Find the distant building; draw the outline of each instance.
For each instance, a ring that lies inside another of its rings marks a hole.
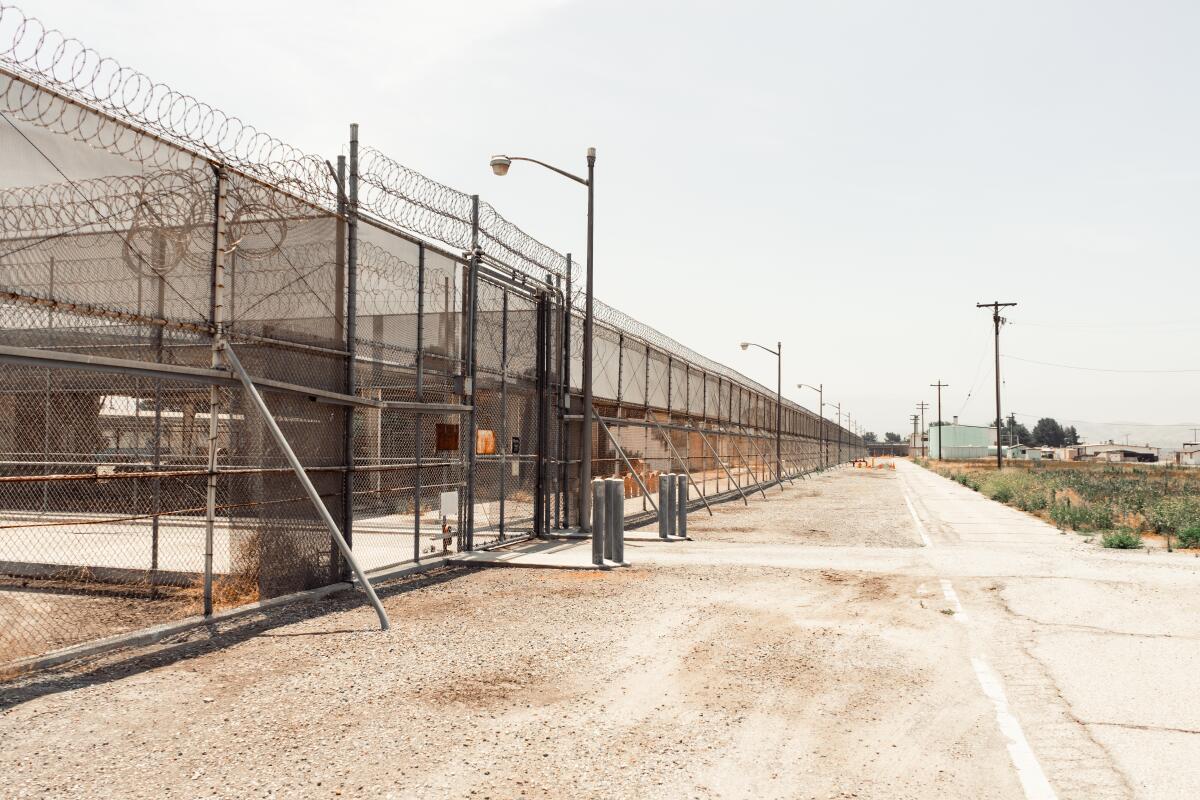
[[[1056,452],[1061,460],[1074,461],[1098,461],[1114,463],[1153,463],[1158,461],[1160,456],[1159,449],[1148,445],[1138,445],[1118,444],[1111,441],[1106,443],[1086,444],[1058,448]]]
[[[928,434],[928,453],[930,458],[950,460],[964,460],[984,458],[995,454],[996,442],[996,428],[992,426],[977,426],[954,423],[939,426],[935,425],[930,426]]]
[[[1019,444],[1003,448],[1004,452],[1005,458],[1016,460],[1043,460],[1043,453],[1042,448]]]
[[[1192,442],[1188,442],[1183,444],[1182,448],[1173,453],[1173,463],[1179,466],[1200,467],[1200,443]]]

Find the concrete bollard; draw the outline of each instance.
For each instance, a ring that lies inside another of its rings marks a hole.
[[[677,499],[676,503],[677,513],[677,535],[683,538],[687,538],[687,510],[689,490],[689,482],[687,474],[679,474],[677,477]]]
[[[605,514],[605,478],[595,478],[592,482],[592,527],[591,531],[592,543],[592,564],[602,566],[604,558],[604,543],[606,539]]]
[[[623,561],[624,513],[624,482],[620,479],[612,479],[609,483],[609,506],[606,510],[606,523],[609,546],[608,548],[609,560],[619,563]]]
[[[668,483],[666,474],[660,472],[657,477],[658,491],[658,520],[659,538],[666,539],[668,535],[667,506]]]
[[[666,487],[666,499],[667,535],[671,537],[676,535],[676,485],[678,476],[674,474],[668,474],[663,476]]]

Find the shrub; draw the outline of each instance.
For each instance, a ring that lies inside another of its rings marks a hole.
[[[1106,506],[1057,503],[1050,508],[1050,517],[1060,528],[1082,531],[1102,530],[1111,529],[1114,525],[1114,519],[1112,510]]]
[[[1014,494],[1012,489],[1006,485],[1001,485],[993,488],[990,493],[991,499],[1001,503],[1009,503],[1013,500]]]
[[[1134,549],[1142,547],[1142,540],[1139,533],[1127,531],[1117,531],[1103,535],[1102,544],[1104,548],[1119,549]]]
[[[1106,506],[1086,506],[1084,510],[1087,512],[1089,527],[1094,530],[1103,530],[1112,528],[1114,525],[1114,520],[1112,510]]]
[[[1195,548],[1200,547],[1200,525],[1195,525],[1179,531],[1177,535],[1177,546],[1180,548]]]
[[[1066,503],[1055,503],[1050,510],[1050,517],[1060,528],[1078,530],[1085,522],[1086,515],[1080,506]]]
[[[1146,514],[1147,522],[1156,532],[1174,533],[1200,525],[1200,497],[1186,495],[1162,497],[1149,508]]]

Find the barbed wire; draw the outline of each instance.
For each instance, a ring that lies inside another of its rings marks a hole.
[[[0,74],[9,80],[0,82],[0,110],[141,164],[163,167],[189,167],[196,156],[231,167],[326,206],[335,202],[335,188],[323,159],[306,153],[190,95],[174,89],[91,49],[79,40],[49,27],[12,5],[0,4]],[[47,96],[47,89],[58,96]]]
[[[227,166],[328,210],[335,206],[336,188],[326,162],[200,100],[123,65],[8,4],[0,3],[0,112],[144,165],[170,172],[186,171],[206,162]],[[367,147],[360,156],[360,208],[384,221],[457,249],[471,246],[471,196],[405,167],[376,149]],[[485,252],[500,263],[542,280],[547,273],[568,278],[567,258],[506,219],[490,203],[479,204],[480,243]],[[773,391],[607,304],[596,301],[596,320],[709,372],[770,396]],[[17,198],[16,208],[3,210],[8,223],[27,230],[46,213],[45,206]],[[56,197],[66,208],[59,224],[86,219],[87,200],[69,199],[64,188]],[[572,305],[582,310],[582,281],[576,280]],[[786,400],[786,407],[812,414],[804,407]],[[121,195],[132,204],[137,193],[132,190]]]
[[[373,147],[364,147],[359,156],[360,208],[393,225],[433,238],[450,246],[464,250],[471,246],[472,199],[470,195],[435,181],[400,163]],[[481,201],[479,209],[480,248],[496,261],[540,280],[548,273],[565,278],[568,274],[566,257],[539,241],[505,218],[489,203]]]

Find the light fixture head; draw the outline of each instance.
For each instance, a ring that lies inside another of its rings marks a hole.
[[[747,350],[749,346],[750,342],[740,342],[740,348],[743,350]]]
[[[490,165],[495,175],[500,176],[506,175],[512,163],[511,159],[503,155],[496,155],[491,158]]]

